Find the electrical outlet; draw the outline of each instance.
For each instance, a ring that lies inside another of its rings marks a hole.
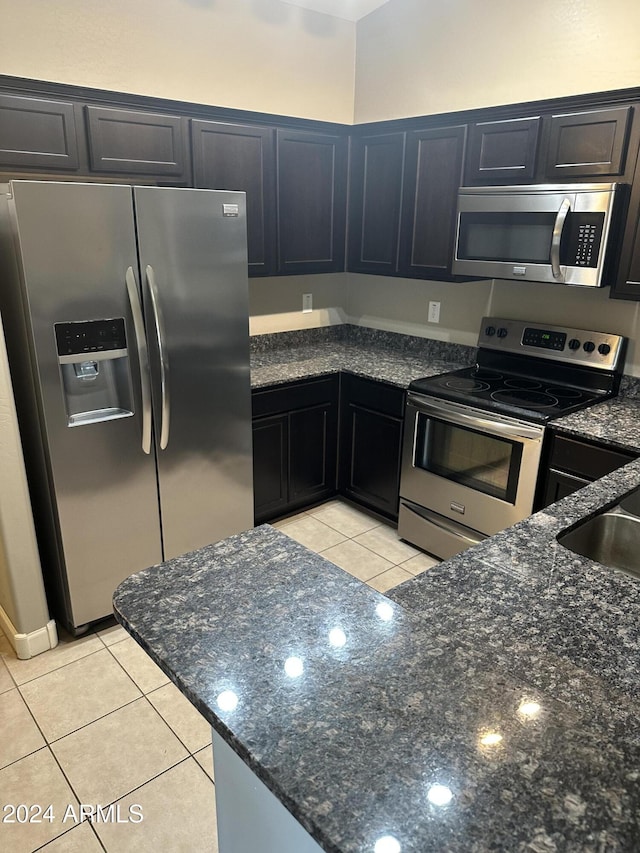
[[[302,297],[302,313],[308,313],[312,312],[313,308],[313,298],[312,293],[304,293]]]
[[[431,323],[440,323],[440,309],[441,303],[438,301],[430,301],[428,309],[428,321]]]

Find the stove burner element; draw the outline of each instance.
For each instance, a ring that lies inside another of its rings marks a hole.
[[[515,377],[513,378],[508,378],[504,380],[504,385],[509,388],[527,390],[533,390],[541,388],[541,383],[535,380],[522,377]]]
[[[443,386],[457,391],[476,392],[488,390],[490,386],[489,383],[472,379],[474,378],[455,377],[443,383]]]
[[[567,387],[557,386],[549,386],[545,389],[547,393],[562,399],[578,399],[584,396],[583,392],[581,390]]]
[[[496,381],[503,379],[503,374],[497,371],[480,367],[476,367],[471,370],[470,375],[479,380]]]
[[[523,389],[504,389],[495,391],[491,394],[491,398],[497,402],[500,403],[538,410],[554,407],[558,405],[558,399],[552,395],[546,393],[533,390]]]

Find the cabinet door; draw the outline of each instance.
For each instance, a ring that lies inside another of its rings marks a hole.
[[[397,261],[402,191],[405,133],[352,138],[351,158],[349,221],[349,269],[353,271],[393,275],[397,270]]]
[[[353,500],[395,519],[398,515],[398,507],[404,404],[404,391],[386,384],[343,374],[341,409],[340,448],[340,491]]]
[[[465,177],[466,185],[486,185],[519,184],[534,181],[537,146],[540,120],[537,116],[519,119],[478,123],[471,126]]]
[[[551,468],[547,473],[542,503],[537,509],[544,508],[573,493],[592,481],[560,471]]]
[[[29,98],[0,94],[0,167],[23,167],[50,170],[78,170],[79,162],[74,107],[73,103],[53,100]]]
[[[344,269],[347,160],[347,138],[335,135],[277,130],[277,194],[278,270],[279,274],[340,271]]]
[[[399,268],[403,275],[448,280],[452,278],[450,272],[455,236],[455,221],[458,189],[460,185],[466,137],[466,126],[410,132],[407,136],[404,177],[403,205],[399,257]]]
[[[284,414],[254,420],[253,427],[254,512],[256,524],[285,512],[288,501],[287,487],[288,475],[288,416]]]
[[[626,210],[619,257],[617,278],[610,291],[610,297],[628,300],[640,300],[640,151],[636,155],[635,172],[627,210]],[[630,145],[635,149],[638,143],[636,138]],[[637,137],[638,128],[634,127],[633,137]]]
[[[625,172],[628,141],[632,115],[632,107],[617,108],[553,116],[545,119],[541,180],[557,182],[582,178],[622,176]]]
[[[176,116],[158,114],[129,110],[86,106],[90,153],[90,163],[92,171],[128,175],[149,175],[188,180],[188,161],[185,140],[187,129],[187,119]]]
[[[196,120],[191,120],[194,186],[198,188],[221,189],[245,191],[247,199],[247,227],[249,274],[254,276],[274,274],[276,253],[275,228],[275,133],[273,129]]]
[[[335,493],[336,489],[337,433],[337,406],[334,402],[289,413],[289,505],[293,507],[312,503]]]

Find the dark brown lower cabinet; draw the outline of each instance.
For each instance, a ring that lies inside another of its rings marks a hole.
[[[403,423],[405,396],[403,389],[343,373],[341,389],[341,410],[339,464],[339,491],[351,499],[397,521]]]
[[[325,379],[311,380],[254,391],[253,396],[254,509],[256,524],[270,520],[294,510],[330,497],[336,493],[337,463],[338,392],[338,376]]]
[[[552,433],[546,454],[546,464],[539,485],[539,494],[536,509],[546,507],[636,458],[635,454],[594,443]]]
[[[343,373],[332,377],[291,383],[253,391],[254,508],[256,525],[327,499],[339,492],[351,500],[392,519],[397,519],[405,392],[397,387]]]

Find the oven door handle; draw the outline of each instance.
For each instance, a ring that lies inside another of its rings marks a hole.
[[[550,253],[550,259],[553,278],[559,280],[564,280],[564,275],[560,263],[560,247],[563,231],[567,216],[571,209],[571,200],[565,197],[557,213],[553,229]]]
[[[406,406],[410,406],[427,415],[458,425],[476,429],[482,429],[488,433],[509,438],[534,440],[541,441],[545,427],[527,424],[517,421],[508,423],[503,421],[494,420],[485,416],[477,410],[469,410],[467,406],[462,410],[447,401],[436,401],[429,403],[409,394]]]

